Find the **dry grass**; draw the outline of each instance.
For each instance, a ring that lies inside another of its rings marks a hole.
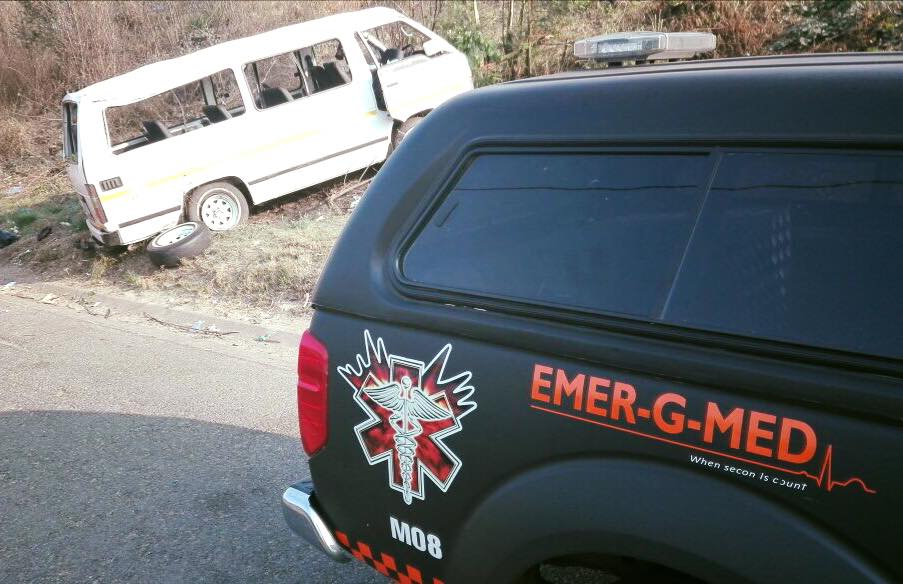
[[[289,2],[222,2],[203,0],[194,2],[109,2],[87,1],[31,2],[0,2],[0,101],[14,104],[33,113],[55,111],[63,94],[154,61],[172,57],[220,42],[332,13],[356,9],[365,3],[358,1]]]
[[[73,201],[72,197],[43,197],[40,193],[27,195],[24,200],[41,202],[32,206],[37,210],[34,224],[21,228],[22,240],[0,250],[0,264],[8,262],[41,274],[45,279],[129,290],[151,295],[164,293],[171,298],[229,307],[242,312],[299,316],[309,313],[309,299],[323,265],[347,219],[351,203],[364,187],[351,190],[344,180],[340,179],[317,188],[301,192],[256,210],[249,223],[233,231],[215,234],[211,245],[201,256],[188,260],[176,269],[160,269],[152,264],[144,251],[144,244],[136,244],[126,249],[82,249],[79,244],[87,235],[73,227],[55,226],[52,234],[41,242],[35,238],[40,225],[53,224],[55,205],[62,201]]]
[[[667,1],[659,0],[652,4],[645,18],[649,27],[655,30],[690,31],[708,31],[716,34],[718,42],[714,57],[731,57],[757,55],[769,52],[769,46],[787,25],[785,2],[738,0],[720,0],[709,2]]]
[[[143,286],[162,288],[171,283],[192,294],[223,300],[228,299],[242,303],[293,311],[305,307],[313,290],[322,267],[345,223],[346,216],[323,216],[320,221],[308,219],[270,224],[256,223],[225,234],[219,234],[205,254],[182,267],[177,274],[175,270],[159,271],[144,280]]]
[[[28,132],[24,123],[9,114],[7,117],[0,117],[0,160],[7,161],[17,160],[27,153],[29,147]]]

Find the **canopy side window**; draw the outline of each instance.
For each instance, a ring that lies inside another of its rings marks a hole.
[[[553,151],[542,153],[488,153],[474,159],[427,223],[421,229],[402,258],[401,267],[406,280],[421,287],[530,304],[556,309],[589,311],[649,319],[660,312],[692,230],[714,161],[709,155],[696,153],[568,153]]]
[[[105,112],[109,142],[115,155],[238,117],[246,111],[232,70],[225,70],[172,89],[132,104],[108,108]]]
[[[900,268],[900,255],[903,245],[903,157],[893,152],[751,152],[725,152],[662,316],[664,320],[674,324],[734,334],[899,359],[903,358],[903,329],[900,325],[903,272]]]

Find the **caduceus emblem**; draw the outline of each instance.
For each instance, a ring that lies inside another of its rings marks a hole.
[[[365,393],[376,403],[393,413],[388,420],[395,430],[394,439],[396,450],[398,454],[403,484],[403,497],[406,503],[410,504],[412,500],[411,486],[417,446],[416,438],[422,431],[421,421],[436,421],[451,418],[452,414],[439,406],[427,397],[419,387],[415,387],[410,376],[405,375],[401,377],[400,383],[394,382],[383,387],[364,389]]]
[[[461,420],[478,406],[473,399],[474,388],[470,383],[472,375],[468,370],[446,376],[446,369],[452,350],[451,344],[446,344],[427,362],[388,353],[382,339],[375,340],[365,331],[365,351],[357,356],[356,362],[338,367],[338,372],[354,390],[353,398],[367,417],[353,428],[370,466],[388,462],[389,487],[401,493],[406,504],[411,504],[413,499],[425,499],[425,483],[430,480],[443,492],[447,491],[463,464],[444,440],[462,429]]]

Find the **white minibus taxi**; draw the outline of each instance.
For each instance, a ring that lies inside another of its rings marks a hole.
[[[123,245],[143,240],[184,220],[201,222],[214,231],[231,229],[246,219],[251,206],[383,161],[402,137],[426,114],[444,101],[473,87],[467,58],[437,34],[392,9],[374,8],[312,20],[207,48],[181,57],[154,63],[64,96],[64,147],[69,176],[81,200],[94,238],[107,245]]]

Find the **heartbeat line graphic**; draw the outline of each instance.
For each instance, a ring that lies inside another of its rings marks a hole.
[[[828,445],[821,468],[817,476],[803,471],[798,473],[815,481],[818,486],[830,492],[835,486],[846,487],[854,483],[858,484],[865,493],[874,494],[878,491],[869,488],[863,480],[857,477],[852,477],[844,481],[834,481],[832,477],[832,453],[833,445]]]
[[[812,474],[803,470],[793,470],[710,449],[615,425],[574,415],[544,407],[531,404],[529,407],[536,410],[603,427],[688,449],[736,460],[793,475],[802,476],[814,481],[819,487],[830,492],[835,487],[846,487],[856,483],[866,494],[876,494],[877,491],[868,487],[864,480],[858,477],[852,477],[842,481],[835,481],[832,476],[832,457],[833,445],[827,445],[823,462],[818,475]]]

